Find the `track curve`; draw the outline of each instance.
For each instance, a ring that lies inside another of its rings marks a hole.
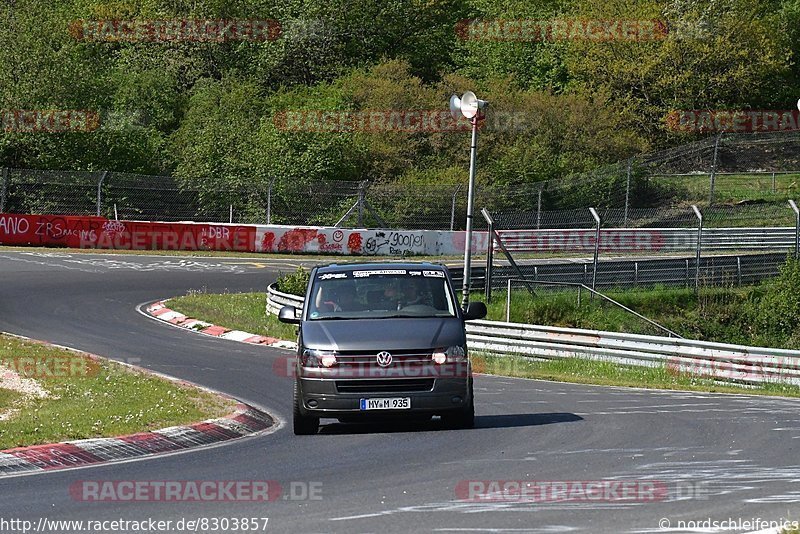
[[[514,531],[519,532],[690,532],[699,530],[675,528],[680,520],[796,517],[800,472],[795,460],[800,432],[799,400],[609,388],[483,376],[475,379],[477,420],[475,430],[444,431],[434,423],[411,427],[326,425],[318,436],[295,437],[287,426],[270,435],[181,455],[17,478],[0,479],[0,518],[100,520],[104,519],[165,520],[205,517],[269,517],[269,531],[302,532]],[[200,336],[149,320],[135,311],[137,304],[202,288],[210,292],[262,290],[278,273],[294,267],[275,260],[244,260],[240,258],[169,258],[2,251],[0,255],[0,329],[120,359],[217,389],[287,418],[291,410],[291,380],[274,374],[272,364],[288,352]],[[85,502],[72,499],[68,488],[78,480],[276,480],[286,487],[312,482],[322,488],[320,500],[282,500],[266,503]],[[618,500],[571,502],[460,502],[455,489],[461,480],[522,480],[549,481],[639,480],[663,483],[669,492],[653,502],[626,502]],[[672,521],[669,531],[658,527],[662,517]]]

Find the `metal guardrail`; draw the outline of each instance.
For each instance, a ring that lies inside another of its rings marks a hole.
[[[576,357],[628,365],[655,367],[665,366],[670,371],[708,376],[723,381],[752,384],[771,382],[780,382],[800,385],[800,351],[746,346],[684,339],[590,330],[541,326],[525,324],[480,320],[466,323],[467,340],[472,351],[548,359]],[[303,297],[278,292],[272,283],[268,288],[267,312],[275,314],[285,304],[303,306]]]
[[[622,254],[633,250],[646,251],[652,253],[694,251],[697,246],[698,229],[694,227],[678,228],[600,228],[600,243],[604,249],[606,240],[610,241],[615,253]],[[702,251],[714,251],[751,250],[755,251],[778,250],[794,250],[796,245],[796,227],[742,227],[724,228],[704,227],[702,234]],[[568,251],[590,253],[594,252],[594,240],[595,229],[591,228],[582,229],[498,230],[507,249],[512,252],[549,252]],[[624,244],[615,244],[613,239],[619,240],[620,235],[629,242],[629,248]]]
[[[603,260],[599,262],[596,280],[597,287],[646,287],[658,284],[666,286],[693,287],[695,283],[696,269],[696,259],[685,257],[647,259]],[[744,254],[733,256],[707,256],[700,259],[700,285],[738,285],[758,282],[778,274],[780,267],[787,261],[788,253]],[[533,265],[521,263],[520,271],[530,281],[565,282],[591,284],[593,266],[591,261],[572,261],[568,263],[555,262]],[[492,276],[492,289],[501,289],[506,286],[508,278],[519,278],[519,274],[513,267],[494,265]],[[485,289],[486,267],[473,267],[471,280],[473,289]],[[456,269],[451,272],[454,283],[460,285],[462,274]]]
[[[267,286],[267,294],[266,313],[277,316],[280,308],[286,305],[294,306],[301,309],[304,305],[304,298],[299,296],[278,291],[274,283]]]
[[[683,339],[590,330],[574,329],[488,321],[471,321],[467,326],[467,338],[471,350],[548,359],[575,357],[632,365],[655,367],[664,365],[670,370],[709,376],[720,380],[747,383],[782,382],[800,384],[800,351],[747,346]]]

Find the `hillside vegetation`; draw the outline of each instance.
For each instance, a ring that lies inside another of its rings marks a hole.
[[[305,131],[287,127],[287,113],[298,111],[446,110],[448,96],[470,89],[491,102],[490,116],[482,132],[480,182],[500,186],[556,179],[648,150],[683,143],[697,136],[668,130],[669,111],[680,109],[792,109],[798,93],[797,34],[800,29],[800,5],[795,1],[590,1],[423,0],[289,0],[197,1],[19,0],[0,7],[0,69],[9,75],[0,78],[5,127],[0,136],[0,166],[174,174],[186,186],[214,192],[225,186],[263,187],[275,179],[276,195],[296,195],[320,179],[392,182],[412,189],[417,184],[453,184],[466,181],[467,132]],[[232,40],[224,42],[93,39],[82,33],[87,21],[203,19],[271,20],[282,32],[268,41]],[[659,39],[636,40],[546,39],[524,41],[499,39],[489,30],[480,38],[463,38],[464,20],[656,20],[667,34]],[[90,132],[26,133],[9,126],[10,110],[93,110],[99,114],[99,128]]]

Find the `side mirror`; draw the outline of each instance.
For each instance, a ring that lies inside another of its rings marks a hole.
[[[470,302],[467,309],[464,313],[464,319],[466,320],[483,319],[487,314],[487,310],[486,305],[482,302]]]
[[[281,322],[291,324],[300,324],[301,320],[297,316],[297,307],[288,305],[282,307],[279,312],[278,316],[278,320]]]

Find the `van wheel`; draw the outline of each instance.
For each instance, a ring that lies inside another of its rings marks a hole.
[[[448,414],[442,415],[442,420],[446,428],[455,429],[465,429],[474,428],[474,418],[475,414],[474,409],[474,401],[472,381],[470,378],[468,389],[469,388],[470,403],[465,408]]]
[[[301,402],[298,384],[295,381],[293,396],[293,430],[295,435],[312,435],[317,433],[319,426],[319,418],[306,416],[301,413],[300,408]]]

